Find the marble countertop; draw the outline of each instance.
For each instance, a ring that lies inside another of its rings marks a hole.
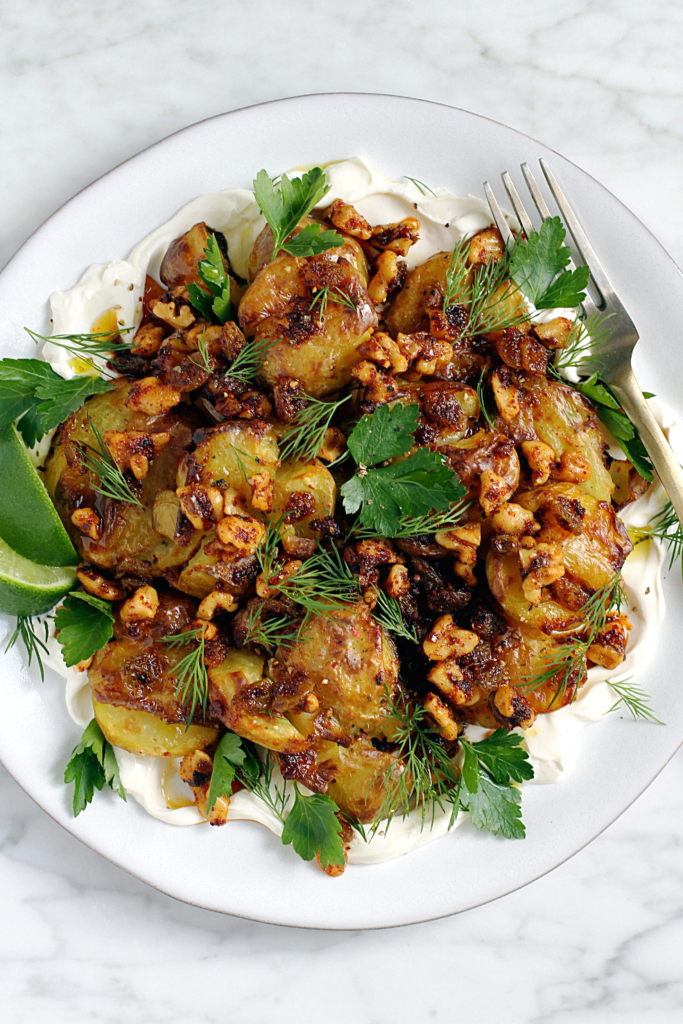
[[[683,191],[680,187],[683,150],[683,8],[666,0],[530,0],[520,7],[505,0],[484,0],[472,5],[435,0],[428,4],[399,0],[251,0],[250,4],[201,0],[61,0],[6,0],[0,6],[3,159],[0,163],[0,266],[51,212],[97,176],[170,132],[215,113],[286,95],[344,90],[387,92],[434,99],[479,112],[535,136],[586,168],[632,209],[683,265]],[[85,848],[48,818],[0,768],[0,986],[3,1020],[11,1024],[112,1024],[292,1022],[320,1015],[333,1024],[351,1019],[380,1024],[399,1021],[567,1022],[571,1024],[677,1022],[683,1011],[683,757],[679,754],[635,805],[595,842],[555,872],[505,899],[452,919],[386,932],[341,934],[278,928],[227,918],[177,903],[138,882]]]

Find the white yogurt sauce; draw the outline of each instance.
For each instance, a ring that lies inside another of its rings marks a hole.
[[[141,317],[146,274],[158,279],[162,259],[171,241],[202,220],[225,235],[232,264],[238,274],[246,279],[248,257],[265,221],[251,191],[229,188],[194,199],[133,249],[127,259],[89,267],[74,288],[51,295],[54,334],[87,333],[96,319],[114,306],[121,326],[137,326]],[[660,543],[645,540],[628,558],[623,570],[631,625],[626,659],[614,673],[594,667],[575,702],[557,711],[540,717],[522,734],[535,770],[534,784],[557,782],[571,765],[579,731],[588,723],[600,720],[617,700],[607,680],[621,681],[640,668],[654,645],[651,640],[666,611],[660,577],[665,555]],[[408,266],[416,266],[437,252],[451,250],[458,241],[490,225],[492,219],[487,204],[476,196],[458,197],[441,188],[425,195],[410,181],[392,182],[361,157],[327,165],[325,169],[330,191],[318,206],[325,207],[336,197],[352,204],[373,225],[415,216],[421,221],[420,240],[409,250]],[[115,748],[124,789],[153,816],[174,825],[190,825],[206,821],[191,802],[192,793],[165,759],[142,756]],[[431,828],[422,826],[421,812],[416,809],[404,819],[394,818],[389,829],[380,828],[369,843],[354,837],[348,863],[371,864],[398,857],[447,834],[450,812],[438,813]],[[65,666],[52,626],[45,663],[66,679],[66,705],[74,721],[83,729],[93,717],[92,701],[86,673]],[[244,789],[231,798],[228,820],[254,820],[280,836],[283,824],[264,803]],[[625,509],[622,518],[629,529],[644,527],[666,498],[660,485],[655,483],[642,498]],[[683,461],[683,426],[674,412],[650,399],[650,407]],[[42,355],[66,379],[75,375],[67,352],[48,341]],[[575,310],[534,310],[533,320],[542,323],[560,315],[574,319]],[[470,726],[468,736],[475,740],[485,732]],[[467,819],[467,813],[460,812],[454,828]],[[47,455],[42,450],[34,456],[37,463]]]

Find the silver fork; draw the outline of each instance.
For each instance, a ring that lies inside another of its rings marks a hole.
[[[600,296],[600,307],[588,295],[583,305],[587,318],[596,312],[609,316],[610,338],[592,356],[592,368],[611,389],[637,429],[660,479],[673,505],[679,521],[683,522],[683,472],[662,431],[649,408],[632,370],[631,356],[639,337],[634,324],[614,290],[583,229],[546,161],[540,158],[541,168],[580,258],[588,266],[593,284]],[[503,183],[522,228],[527,234],[535,229],[509,174],[502,173]],[[521,170],[542,221],[552,216],[528,164],[522,163]],[[513,236],[489,183],[485,181],[484,188],[496,224],[505,242],[512,242]]]

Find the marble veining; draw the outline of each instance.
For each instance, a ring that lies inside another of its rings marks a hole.
[[[683,111],[683,8],[670,0],[529,0],[522,6],[496,0],[474,4],[388,0],[253,0],[248,4],[202,0],[62,0],[5,0],[0,6],[0,124],[4,155],[0,165],[0,266],[51,212],[94,178],[172,131],[215,113],[277,97],[317,91],[360,90],[419,96],[471,109],[540,138],[586,168],[625,202],[683,264],[683,192],[680,188]],[[352,1019],[374,1024],[439,1021],[675,1024],[683,1013],[683,757],[679,754],[637,803],[586,850],[538,882],[489,906],[440,922],[377,933],[312,933],[231,919],[182,905],[136,881],[83,846],[53,822],[0,769],[0,987],[3,1022],[64,1024],[208,1024],[306,1020],[313,1011],[333,1024]]]

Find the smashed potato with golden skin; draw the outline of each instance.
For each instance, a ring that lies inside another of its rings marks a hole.
[[[245,510],[252,514],[257,510],[253,506],[254,490],[250,480],[264,475],[271,482],[274,478],[278,463],[279,452],[276,432],[270,424],[260,420],[244,421],[227,421],[204,432],[205,436],[197,445],[194,452],[186,456],[178,467],[177,486],[183,487],[190,483],[208,485],[224,492],[230,487],[243,499]]]
[[[193,723],[188,727],[182,723],[168,723],[156,714],[129,707],[100,702],[93,696],[94,715],[107,741],[113,745],[136,754],[154,757],[182,757],[196,750],[203,750],[218,739],[218,729],[213,726],[200,725]]]

